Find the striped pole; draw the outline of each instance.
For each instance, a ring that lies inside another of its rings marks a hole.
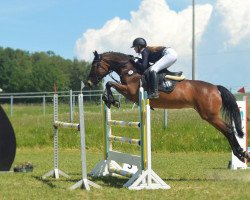
[[[59,128],[57,127],[64,128],[70,128],[75,129],[79,131],[80,131],[80,125],[76,123],[70,123],[58,121],[55,121],[54,123],[54,127]]]
[[[122,121],[114,120],[110,120],[107,122],[109,126],[110,125],[122,126],[125,127],[123,126],[131,127],[140,128],[140,122],[130,122]]]
[[[140,146],[140,139],[126,138],[128,137],[113,136],[113,135],[109,137],[109,141],[118,142],[124,143],[131,144],[135,145]]]

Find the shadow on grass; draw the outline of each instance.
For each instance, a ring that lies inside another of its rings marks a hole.
[[[164,178],[166,179],[161,179],[166,182],[171,181],[176,182],[174,181],[178,182],[179,180],[179,182],[186,181],[184,182],[194,181],[198,181],[202,182],[207,181],[219,181],[213,178]]]
[[[106,186],[110,186],[116,188],[123,188],[123,185],[129,180],[122,177],[108,176],[105,177],[95,178],[92,177],[91,179],[94,181],[102,181],[105,185]]]
[[[42,179],[42,177],[40,176],[32,176],[33,178],[37,180],[42,182],[47,185],[51,188],[57,188],[55,187],[57,186],[52,183],[56,180],[54,179]]]
[[[102,185],[109,186],[117,188],[123,188],[123,185],[129,180],[122,177],[118,177],[108,176],[106,177],[88,177],[88,180],[95,182],[99,182],[98,184],[102,183],[100,184]],[[41,176],[31,176],[35,179],[47,185],[51,188],[57,188],[57,186],[53,183],[64,182],[68,182],[77,183],[80,179],[81,181],[82,177],[74,178],[63,178],[59,179],[51,178],[44,179],[43,180]],[[81,175],[77,173],[73,174],[70,175]]]

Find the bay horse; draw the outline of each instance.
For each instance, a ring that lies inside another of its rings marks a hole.
[[[222,133],[227,139],[235,156],[243,162],[247,159],[250,160],[250,155],[241,148],[236,138],[235,134],[242,138],[244,134],[242,131],[242,125],[240,113],[235,98],[231,92],[224,87],[219,85],[214,85],[207,82],[196,80],[184,80],[177,83],[175,88],[171,93],[167,93],[159,91],[159,98],[150,100],[150,106],[153,108],[172,109],[193,108],[198,112],[201,118],[209,123]],[[100,54],[95,51],[91,69],[88,78],[88,85],[91,87],[99,83],[104,77],[112,72],[118,73],[121,83],[112,81],[108,81],[106,84],[106,88],[104,92],[104,101],[109,108],[112,105],[116,106],[117,102],[112,95],[111,87],[115,89],[126,98],[134,102],[139,102],[139,94],[140,80],[142,76],[135,67],[135,63],[132,56],[116,52],[107,52]],[[234,121],[236,132],[234,131],[233,123]],[[222,118],[221,110],[224,113]]]

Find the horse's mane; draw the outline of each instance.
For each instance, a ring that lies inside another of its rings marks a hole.
[[[112,66],[116,66],[114,67],[118,69],[118,68],[122,67],[128,62],[129,62],[132,64],[129,66],[135,68],[135,63],[134,59],[135,59],[133,55],[130,55],[118,52],[108,51],[110,52],[105,52],[101,54],[101,57],[106,57],[106,58],[116,64]],[[137,71],[137,69],[134,69],[134,71]]]
[[[118,52],[108,51],[110,52],[104,52],[102,55],[104,56],[108,54],[111,54],[115,56],[123,57],[129,59],[133,57],[133,55],[130,55]]]

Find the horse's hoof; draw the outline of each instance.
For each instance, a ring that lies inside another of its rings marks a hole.
[[[113,107],[120,108],[120,102],[116,100],[115,100],[113,105],[115,106]]]
[[[236,156],[241,162],[245,162],[245,158],[241,156]]]
[[[244,154],[245,154],[244,158],[246,158],[249,162],[250,160],[250,154],[249,153],[245,151]]]
[[[111,104],[109,103],[107,103],[106,106],[110,109],[111,108]]]
[[[109,110],[111,107],[111,103],[106,101],[104,101],[104,102],[107,108],[108,106]]]
[[[108,101],[108,99],[106,95],[104,95],[103,94],[102,99],[104,102]]]
[[[241,154],[235,154],[235,155],[241,162],[245,162],[245,156],[246,156],[245,152]]]

